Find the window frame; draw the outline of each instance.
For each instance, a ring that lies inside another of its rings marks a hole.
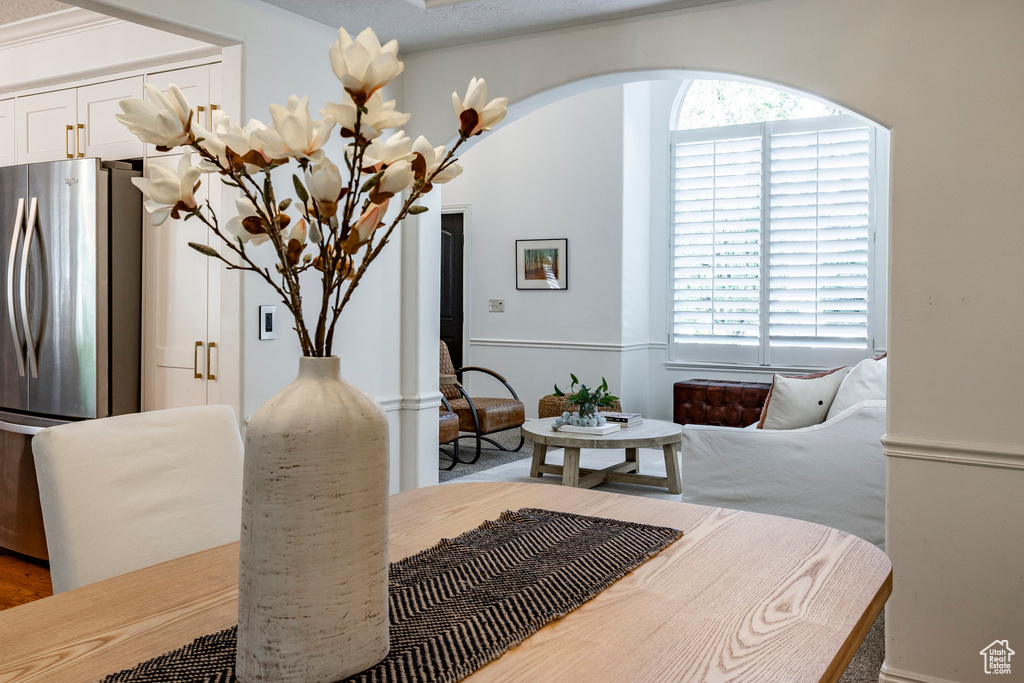
[[[667,317],[667,366],[784,371],[794,371],[850,365],[884,351],[886,346],[887,295],[888,173],[888,132],[863,118],[848,114],[808,118],[776,120],[706,128],[676,129],[678,114],[685,101],[685,95],[677,101],[669,134],[668,181]],[[833,348],[817,346],[786,347],[777,344],[773,350],[769,333],[770,315],[771,140],[773,134],[846,128],[851,126],[867,128],[869,137],[869,168],[866,347],[860,348]],[[675,263],[676,145],[680,142],[708,141],[745,135],[760,128],[761,140],[761,223],[759,247],[760,271],[759,287],[760,305],[758,339],[754,345],[675,342]]]

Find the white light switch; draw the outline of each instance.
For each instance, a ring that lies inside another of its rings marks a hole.
[[[489,299],[489,312],[504,312],[504,300],[500,299]]]
[[[271,340],[276,339],[276,306],[268,306],[259,306],[260,315],[259,340]]]

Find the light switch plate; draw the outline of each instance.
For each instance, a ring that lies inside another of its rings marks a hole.
[[[489,299],[489,312],[504,312],[504,299]]]
[[[271,340],[276,339],[276,306],[267,305],[259,307],[260,314],[259,321],[259,340]]]

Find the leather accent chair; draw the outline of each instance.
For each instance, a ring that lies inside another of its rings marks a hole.
[[[466,461],[466,465],[478,462],[481,452],[482,442],[486,441],[500,450],[519,451],[524,442],[522,435],[517,447],[508,450],[486,435],[521,427],[525,421],[525,407],[514,390],[504,377],[490,369],[472,366],[455,369],[451,360],[448,348],[444,342],[440,341],[439,352],[441,378],[447,378],[440,385],[441,392],[453,411],[459,416],[460,431],[473,433],[475,437],[475,452],[472,460]],[[470,397],[463,388],[461,382],[462,375],[467,372],[477,372],[489,375],[502,383],[511,394],[511,398]]]
[[[439,446],[451,445],[451,451],[439,447],[439,452],[451,458],[451,464],[447,466],[441,466],[444,470],[452,470],[459,461],[458,457],[460,428],[460,421],[458,416],[452,409],[446,398],[442,396],[442,406],[439,410]]]

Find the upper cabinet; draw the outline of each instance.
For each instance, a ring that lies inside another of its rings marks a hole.
[[[138,76],[77,88],[77,110],[76,151],[82,156],[115,160],[142,157],[144,144],[114,117],[121,112],[119,102],[127,98],[141,99],[143,95],[143,76]]]
[[[142,98],[142,76],[138,76],[93,85],[15,98],[15,125],[16,149],[14,162],[18,164],[51,161],[69,158],[98,157],[106,159],[137,158],[143,156],[143,144],[115,119],[115,114],[120,112],[119,101],[128,98]]]
[[[148,75],[146,81],[166,93],[172,84],[178,87],[193,108],[193,121],[209,130],[212,126],[212,112],[219,107],[219,92],[220,86],[219,63],[179,69]],[[160,152],[152,145],[147,145],[147,153],[149,157],[181,153],[180,148],[165,152]]]
[[[59,160],[76,156],[75,142],[77,117],[77,97],[75,88],[16,98],[15,102],[16,124],[16,164]]]
[[[15,164],[15,124],[14,120],[15,112],[15,101],[14,98],[0,101],[0,166],[6,166]]]

